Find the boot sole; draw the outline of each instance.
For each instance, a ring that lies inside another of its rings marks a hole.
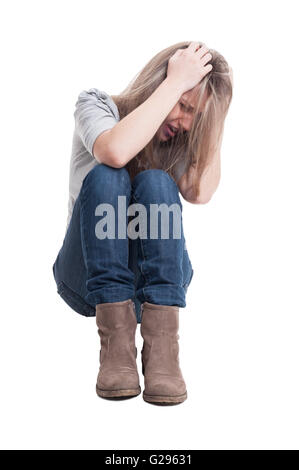
[[[111,390],[104,390],[100,389],[96,384],[96,392],[99,397],[104,398],[124,398],[137,396],[141,393],[141,389],[140,386],[136,389],[131,389]]]
[[[144,401],[155,404],[160,405],[173,405],[178,404],[184,402],[187,398],[187,393],[186,391],[183,395],[175,396],[164,396],[152,395],[148,395],[143,392],[143,397]]]

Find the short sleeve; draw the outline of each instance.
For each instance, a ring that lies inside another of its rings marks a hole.
[[[97,137],[102,134],[106,130],[111,129],[119,120],[119,113],[116,105],[110,96],[106,93],[95,88],[92,88],[87,91],[83,90],[79,95],[75,107],[74,117],[75,119],[75,128],[84,145],[89,153],[93,156],[92,151],[93,145]]]

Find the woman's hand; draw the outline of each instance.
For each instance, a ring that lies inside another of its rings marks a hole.
[[[182,90],[182,94],[196,86],[208,72],[210,72],[213,68],[211,64],[207,64],[212,58],[212,54],[208,52],[209,48],[205,45],[200,46],[200,44],[196,42],[191,42],[187,49],[178,49],[168,61],[167,79],[174,83]]]

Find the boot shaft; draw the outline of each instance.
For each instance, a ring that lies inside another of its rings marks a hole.
[[[135,305],[131,298],[120,302],[104,303],[96,305],[96,322],[100,336],[103,335],[110,334],[117,330],[122,329],[127,329],[135,332],[137,325],[137,321],[135,309]]]
[[[146,302],[142,305],[141,334],[144,340],[141,353],[143,370],[152,371],[157,371],[162,374],[167,373],[180,374],[179,359],[179,336],[178,332],[179,326],[179,307],[173,306],[157,305]]]
[[[142,303],[141,332],[141,334],[144,338],[144,335],[166,335],[171,336],[175,339],[178,339],[179,321],[179,307],[177,306],[158,305],[147,302]]]
[[[178,341],[179,337],[178,331],[179,327],[179,307],[173,306],[158,305],[145,302],[142,306],[141,329],[141,334],[144,340],[141,353],[142,359],[142,372],[144,376],[145,388],[143,393],[143,397],[146,401],[158,404],[171,404],[183,402],[187,397],[186,385],[180,368],[179,359],[179,345]]]
[[[96,322],[101,341],[100,358],[100,368],[97,379],[96,391],[99,396],[112,398],[137,396],[141,392],[136,361],[137,351],[135,344],[135,335],[137,324],[135,306],[131,298],[125,301],[109,303],[104,303],[96,305]]]
[[[135,363],[136,357],[135,337],[137,325],[137,321],[134,302],[130,299],[125,301],[99,304],[96,307],[96,322],[101,342],[100,359],[100,364],[109,364],[109,368],[113,364],[117,365],[120,360],[125,364]]]

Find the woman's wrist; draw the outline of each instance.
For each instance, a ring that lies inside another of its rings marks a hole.
[[[162,83],[165,83],[167,87],[173,91],[173,93],[177,94],[177,100],[178,102],[180,98],[184,92],[184,88],[181,83],[178,82],[170,77],[166,77]]]

